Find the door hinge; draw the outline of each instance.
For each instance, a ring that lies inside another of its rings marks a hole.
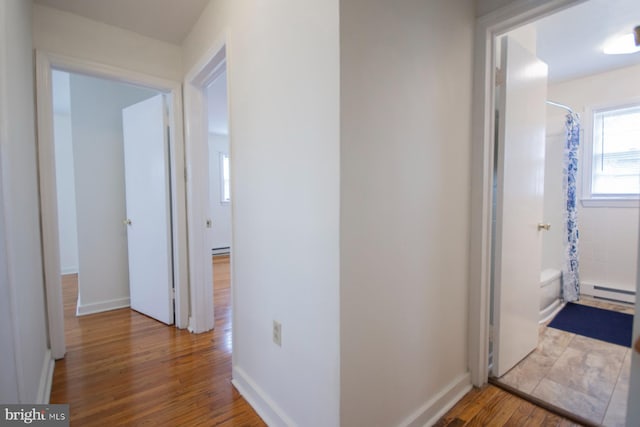
[[[186,182],[188,178],[188,171],[186,167],[184,169],[184,178]]]
[[[171,293],[171,299],[174,300],[175,300],[176,296],[175,288],[172,288]]]
[[[494,327],[493,325],[489,325],[489,329],[488,334],[489,341],[491,344],[494,340]]]

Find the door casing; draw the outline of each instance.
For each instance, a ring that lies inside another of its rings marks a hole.
[[[489,374],[490,290],[491,278],[492,192],[495,140],[494,142],[495,118],[494,86],[495,78],[496,38],[518,27],[548,15],[578,4],[587,0],[545,0],[540,2],[514,1],[488,14],[477,19],[474,40],[474,69],[472,117],[472,153],[469,281],[468,343],[469,353],[468,360],[472,383],[479,387],[487,383]]]
[[[186,140],[185,145],[187,172],[187,197],[189,232],[189,268],[191,288],[191,317],[189,321],[189,330],[195,333],[205,332],[214,328],[214,317],[211,257],[211,230],[206,224],[211,218],[209,195],[209,157],[206,89],[227,67],[225,41],[220,41],[198,61],[185,77],[184,90]],[[233,148],[231,131],[229,132],[230,152]],[[231,272],[234,266],[232,253],[231,260]],[[232,206],[232,228],[233,226],[233,204]],[[231,189],[233,201],[233,183]],[[233,229],[232,231],[232,248],[233,246]],[[232,174],[235,169],[231,166]],[[234,180],[232,175],[231,180],[232,184]],[[232,295],[232,304],[235,299]]]
[[[174,278],[176,286],[175,304],[176,326],[180,328],[187,328],[189,312],[187,258],[186,217],[183,132],[182,119],[182,95],[180,83],[120,68],[67,56],[36,50],[36,94],[39,178],[45,290],[48,321],[49,342],[54,359],[63,358],[66,351],[64,332],[64,321],[62,299],[55,171],[53,120],[53,100],[51,74],[53,69],[86,75],[141,86],[165,93],[171,98],[169,122],[170,128],[171,165],[172,219]]]

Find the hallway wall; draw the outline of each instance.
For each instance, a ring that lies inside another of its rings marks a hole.
[[[2,0],[0,4],[0,184],[0,319],[0,339],[2,343],[2,362],[0,366],[0,403],[44,403],[48,398],[47,382],[52,374],[53,364],[48,346],[41,247],[35,130],[33,54],[31,32],[31,3],[21,0]]]
[[[339,426],[339,225],[339,82],[338,1],[304,2],[289,0],[258,2],[243,0],[212,0],[184,44],[185,74],[207,53],[226,44],[229,90],[233,216],[233,262],[234,336],[233,377],[242,392],[270,425]],[[282,347],[272,343],[272,324],[275,319],[282,323]]]
[[[424,425],[470,385],[467,362],[468,252],[469,230],[471,93],[474,10],[472,1],[462,0],[442,2],[366,0],[344,0],[340,2],[341,104],[341,221],[340,225],[341,281],[340,290],[341,426]]]

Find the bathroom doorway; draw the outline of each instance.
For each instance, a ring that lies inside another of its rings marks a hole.
[[[601,53],[589,60],[584,50],[601,51],[601,45],[588,44],[590,40],[599,40],[601,44],[621,31],[631,30],[640,20],[640,9],[635,3],[622,1],[613,8],[605,1],[591,0],[536,21],[507,34],[548,66],[549,80],[543,99],[554,101],[577,112],[581,121],[578,181],[578,226],[580,230],[580,303],[632,314],[637,284],[636,265],[638,246],[638,199],[630,197],[591,198],[585,191],[587,181],[591,181],[588,167],[595,156],[589,149],[593,137],[594,113],[618,106],[627,107],[640,99],[640,92],[632,81],[640,70],[640,62],[631,55],[610,58]],[[564,235],[563,152],[566,140],[565,124],[567,111],[552,104],[542,108],[547,128],[539,142],[542,146],[544,178],[541,192],[543,209],[540,219],[530,226],[540,229],[540,250],[535,288],[530,290],[538,295],[526,309],[530,318],[537,317],[536,339],[533,346],[524,351],[525,361],[497,368],[493,365],[494,375],[504,384],[558,408],[578,415],[595,424],[624,425],[632,349],[606,343],[545,326],[562,307],[560,284],[565,261]],[[500,297],[492,287],[492,317],[494,345],[500,337]],[[493,264],[492,278],[499,277],[504,264]],[[498,149],[496,153],[496,172],[500,172],[502,158]],[[499,115],[497,127],[503,126],[504,115]],[[502,70],[498,73],[499,81],[505,77]],[[496,191],[498,198],[502,188],[499,183]],[[505,60],[499,52],[497,63]],[[588,355],[591,366],[587,368],[585,362]],[[581,27],[590,34],[580,35]],[[493,346],[490,357],[498,354]],[[514,277],[524,272],[515,270]],[[503,224],[496,223],[498,232]],[[590,19],[594,26],[585,25]]]

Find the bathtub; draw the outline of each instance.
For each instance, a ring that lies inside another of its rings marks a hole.
[[[549,320],[561,309],[563,305],[560,298],[561,292],[561,271],[554,269],[544,269],[540,275],[540,295],[539,318],[539,322],[543,323]]]

